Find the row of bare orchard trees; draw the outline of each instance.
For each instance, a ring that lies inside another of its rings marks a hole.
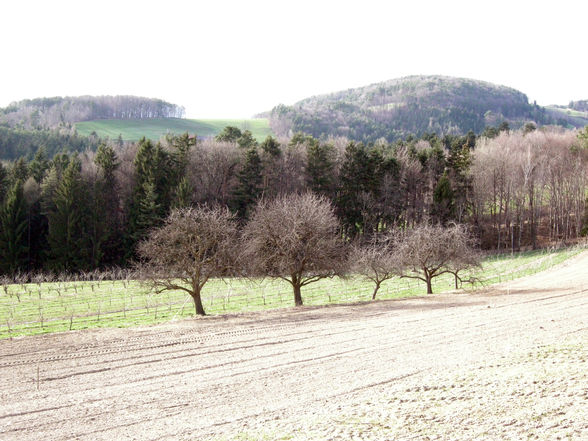
[[[281,196],[268,201],[262,200],[256,206],[249,221],[240,229],[235,217],[227,208],[202,206],[173,210],[162,226],[151,231],[147,239],[139,244],[139,253],[142,259],[141,272],[157,291],[172,290],[183,290],[193,298],[197,315],[205,315],[201,296],[202,290],[210,278],[230,276],[267,277],[281,278],[292,286],[295,306],[303,305],[302,287],[327,277],[344,276],[350,272],[360,274],[374,283],[373,300],[383,282],[395,276],[420,279],[426,283],[427,293],[432,294],[432,279],[446,273],[454,274],[457,287],[461,272],[479,265],[480,255],[475,249],[475,243],[466,226],[455,224],[448,226],[423,224],[401,233],[374,235],[368,243],[356,242],[352,244],[345,242],[340,234],[340,225],[329,199],[310,193]]]
[[[497,130],[459,136],[426,134],[390,144],[382,141],[369,146],[342,138],[320,140],[299,133],[288,139],[267,138],[259,143],[248,130],[228,127],[214,139],[201,140],[192,135],[168,136],[157,142],[143,139],[137,143],[101,144],[96,151],[49,156],[42,148],[30,161],[24,158],[0,165],[0,274],[47,271],[69,273],[116,267],[129,267],[136,258],[137,246],[153,228],[161,226],[172,209],[203,205],[228,207],[242,226],[250,220],[259,200],[269,201],[280,195],[301,194],[310,191],[329,200],[340,223],[340,235],[348,242],[358,238],[368,242],[373,235],[409,230],[424,223],[447,225],[451,222],[470,226],[483,249],[515,250],[578,238],[587,227],[586,198],[588,151],[588,129],[577,132],[554,128],[535,129],[530,123],[521,131],[510,131],[505,123]]]

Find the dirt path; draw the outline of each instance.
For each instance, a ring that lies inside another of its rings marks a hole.
[[[588,439],[588,291],[588,251],[552,270],[474,294],[460,293],[366,304],[297,309],[190,320],[146,328],[78,332],[0,341],[0,440],[91,440],[312,439],[323,440],[450,439]]]

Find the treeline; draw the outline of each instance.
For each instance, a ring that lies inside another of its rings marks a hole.
[[[96,136],[81,136],[75,130],[67,129],[58,129],[50,130],[46,129],[38,130],[30,130],[0,126],[0,160],[14,160],[22,157],[31,160],[38,151],[42,150],[49,159],[61,152],[82,152],[86,150],[90,150],[95,151],[100,144],[105,141]],[[117,139],[116,143],[122,146],[122,139]]]
[[[588,152],[588,131],[536,130],[531,125],[520,131],[511,131],[504,125],[499,129],[485,131],[494,138],[473,135],[439,137],[433,134],[408,138],[394,143],[380,142],[367,145],[335,137],[323,142],[303,134],[280,140],[270,137],[259,145],[248,131],[228,127],[215,139],[200,141],[191,135],[169,136],[157,144],[145,139],[135,144],[101,144],[95,152],[59,154],[50,159],[41,150],[30,160],[21,159],[0,167],[0,271],[10,273],[38,270],[75,271],[129,264],[136,256],[136,247],[153,227],[160,226],[172,208],[201,204],[228,206],[244,224],[259,200],[270,200],[279,195],[311,191],[330,200],[342,227],[340,233],[343,238],[369,237],[377,232],[411,228],[424,222],[446,224],[452,221],[469,224],[478,236],[482,247],[503,250],[539,245],[545,242],[575,239],[586,227],[586,200]]]
[[[576,101],[572,101],[570,102],[568,107],[575,110],[580,111],[588,112],[588,100],[580,100]]]
[[[61,127],[70,127],[74,122],[102,119],[134,119],[184,117],[184,111],[183,107],[158,99],[130,96],[82,96],[78,97],[63,97],[41,98],[15,102],[0,110],[0,123],[12,127],[19,127],[27,129],[43,129]]]

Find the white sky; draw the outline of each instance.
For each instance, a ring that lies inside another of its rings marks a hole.
[[[566,104],[573,99],[588,99],[588,59],[586,52],[588,21],[588,0],[529,1],[376,0],[346,1],[296,0],[124,1],[6,0],[0,9],[0,107],[21,99],[50,96],[126,94],[161,98],[186,107],[187,118],[246,118],[280,103],[291,104],[306,97],[414,74],[436,74],[474,78],[516,88],[541,104]]]

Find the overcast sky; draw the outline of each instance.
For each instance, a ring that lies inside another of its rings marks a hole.
[[[280,103],[291,104],[306,97],[414,74],[437,74],[479,79],[516,88],[540,104],[565,104],[574,99],[588,99],[588,57],[586,52],[588,13],[588,0],[485,1],[420,0],[392,1],[251,0],[237,1],[144,1],[106,0],[95,2],[54,0],[34,1],[4,1],[0,13],[0,107],[25,98],[74,95],[109,95],[126,94],[160,98],[185,106],[187,118],[246,118]]]

